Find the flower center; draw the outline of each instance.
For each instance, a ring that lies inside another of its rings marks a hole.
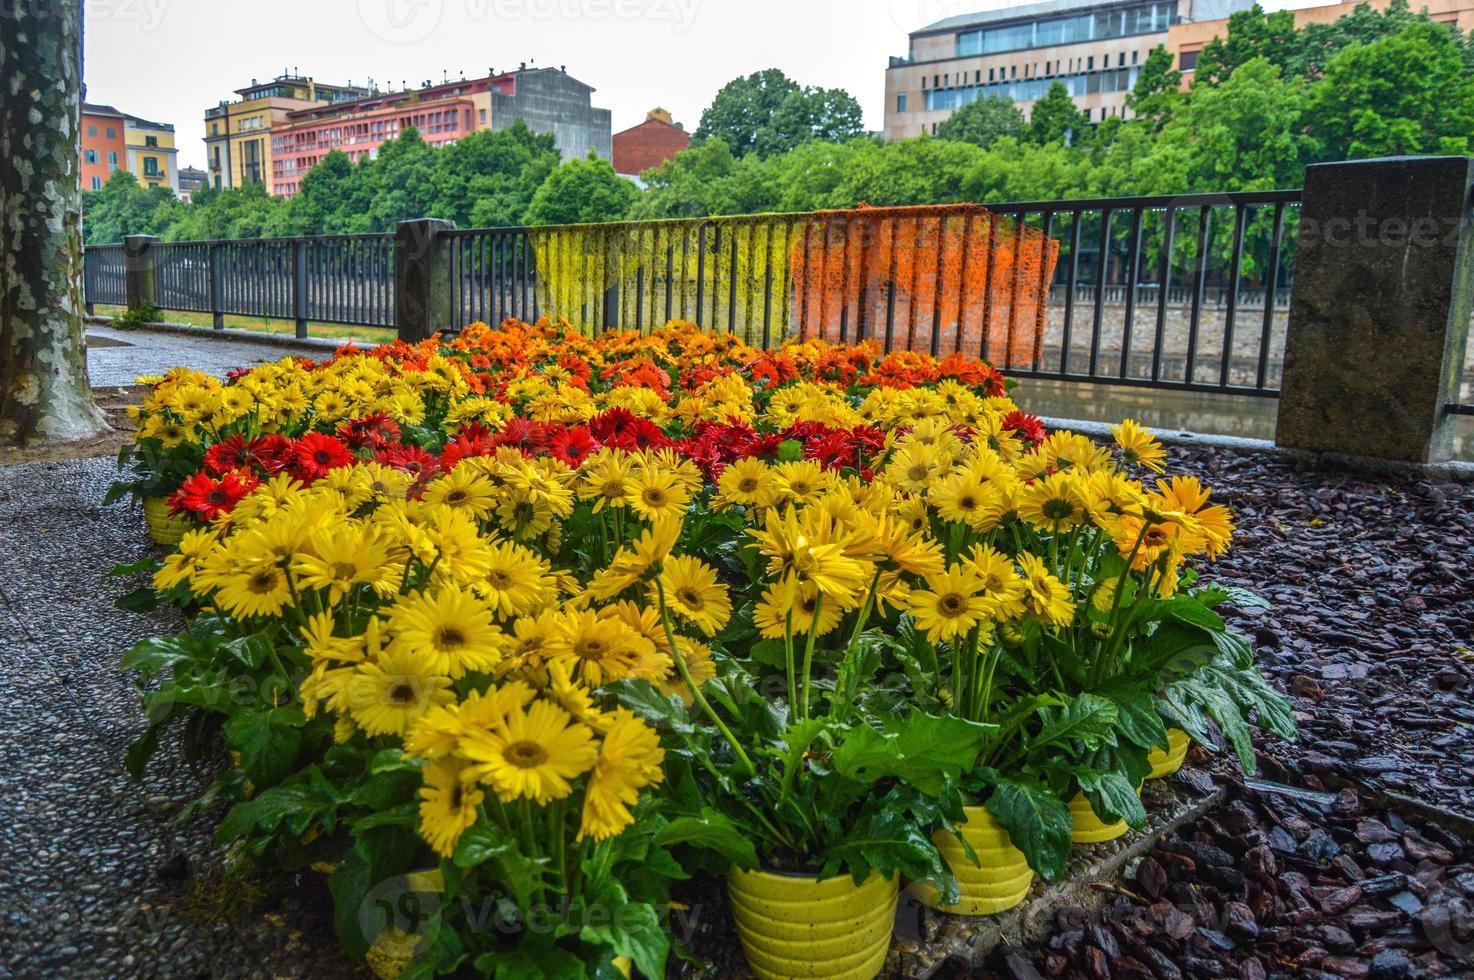
[[[416,693],[412,684],[401,681],[389,690],[388,697],[392,703],[403,705],[413,703],[416,699]]]
[[[700,594],[691,588],[687,587],[678,590],[677,597],[683,604],[694,609],[699,609],[704,606],[704,602]]]
[[[275,569],[257,571],[248,581],[248,589],[257,594],[264,594],[274,590],[277,583],[277,573]]]
[[[341,580],[350,580],[355,577],[357,569],[353,564],[345,562],[336,562],[331,567],[331,573],[333,578]]]
[[[466,638],[463,632],[455,627],[442,627],[434,634],[434,640],[436,647],[443,650],[458,649],[466,644]]]
[[[516,766],[523,768],[534,768],[544,763],[548,757],[546,750],[541,746],[534,742],[524,740],[508,744],[504,754],[507,761]]]
[[[966,607],[966,598],[960,594],[950,592],[939,596],[938,607],[943,614],[949,617],[955,617],[960,615]]]

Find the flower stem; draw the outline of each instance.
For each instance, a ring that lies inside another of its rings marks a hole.
[[[707,700],[694,680],[676,642],[667,605],[663,583],[657,575],[655,581],[661,618],[672,658],[698,705],[731,746],[750,777],[756,775],[756,767],[730,730],[723,722]]]

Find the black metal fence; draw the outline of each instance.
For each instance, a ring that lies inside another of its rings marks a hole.
[[[771,346],[792,335],[876,341],[889,349],[960,350],[985,357],[1012,376],[1263,396],[1277,396],[1283,359],[1300,191],[1284,191],[996,204],[980,217],[953,209],[938,217],[921,208],[556,227],[438,231],[426,248],[439,249],[447,269],[436,281],[449,328],[480,320],[563,318],[586,333],[617,326],[645,331],[676,318],[737,333],[750,343]],[[396,327],[396,236],[383,235],[147,244],[154,307],[211,314],[217,327],[228,314],[294,320],[301,336],[311,322]],[[120,244],[87,247],[84,282],[88,305],[125,305],[131,253]],[[1021,250],[1058,246],[1053,278],[1031,298],[1010,287],[993,255],[1001,240],[1012,238],[1016,271]],[[963,244],[949,253],[948,234]]]

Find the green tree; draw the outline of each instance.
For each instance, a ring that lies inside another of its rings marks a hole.
[[[1463,154],[1469,152],[1474,126],[1474,84],[1464,59],[1463,44],[1448,27],[1418,17],[1399,32],[1367,44],[1352,41],[1333,58],[1311,90],[1309,128],[1322,139],[1324,159],[1350,159],[1375,156],[1430,153]]]
[[[1076,145],[1088,135],[1090,122],[1087,114],[1076,106],[1064,85],[1058,80],[1051,84],[1044,97],[1034,103],[1027,133],[1028,141],[1040,145],[1057,142],[1067,145]]]
[[[844,141],[862,133],[861,111],[857,101],[842,89],[803,88],[779,69],[767,69],[730,81],[720,90],[704,113],[692,141],[698,145],[713,139],[721,139],[738,159],[752,153],[765,157],[788,151],[810,140]]]
[[[633,183],[617,174],[609,161],[591,154],[589,158],[569,160],[554,170],[537,190],[523,218],[526,225],[568,224],[624,220],[638,195]]]
[[[760,158],[786,152],[811,141],[844,142],[863,133],[862,110],[857,100],[842,89],[805,88],[791,92],[784,98],[765,125],[755,133],[753,150]]]
[[[1286,74],[1292,73],[1303,60],[1301,35],[1295,27],[1293,11],[1285,10],[1266,15],[1257,4],[1248,10],[1233,13],[1229,18],[1225,36],[1212,38],[1200,53],[1195,70],[1194,84],[1220,84],[1228,79],[1238,67],[1256,58],[1265,58]]]
[[[968,143],[984,148],[990,147],[999,139],[1006,136],[1018,137],[1025,131],[1026,123],[1022,112],[1012,100],[1004,97],[990,96],[973,101],[957,110],[938,127],[937,138]]]
[[[460,227],[487,227],[514,225],[526,211],[537,189],[560,162],[553,134],[536,134],[519,118],[508,129],[476,132],[439,151],[434,155],[433,198],[431,209],[435,216],[455,221]]]
[[[1133,90],[1127,95],[1126,104],[1138,119],[1149,121],[1154,128],[1159,130],[1185,98],[1181,89],[1182,73],[1173,67],[1174,57],[1163,45],[1158,45],[1150,53],[1142,66]]]
[[[82,204],[86,218],[83,225],[85,240],[88,244],[121,242],[124,236],[137,234],[162,235],[179,217],[182,207],[171,189],[166,187],[144,188],[130,171],[120,169],[114,172],[100,190],[82,194]]]

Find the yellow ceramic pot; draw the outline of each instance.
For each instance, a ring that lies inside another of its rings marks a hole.
[[[1013,845],[1010,835],[987,810],[980,806],[964,807],[966,820],[959,828],[962,837],[976,854],[976,861],[969,857],[957,837],[946,831],[938,831],[932,838],[959,883],[960,901],[954,904],[943,904],[935,887],[925,883],[916,883],[913,893],[929,907],[948,913],[967,915],[986,915],[999,913],[1018,905],[1027,895],[1034,876],[1023,853]]]
[[[1085,795],[1078,792],[1068,803],[1073,825],[1071,840],[1077,844],[1098,843],[1113,840],[1123,835],[1130,829],[1125,820],[1107,825],[1097,815]]]
[[[150,538],[159,545],[171,547],[176,546],[184,534],[194,526],[188,519],[171,515],[167,497],[147,497],[143,502],[144,516]]]
[[[887,879],[874,874],[858,886],[848,874],[819,881],[810,875],[742,871],[734,868],[728,875],[728,889],[739,937],[749,965],[758,980],[794,980],[798,978],[826,978],[830,980],[871,980],[879,974],[889,948],[898,901],[898,875]]]
[[[1184,764],[1187,751],[1191,743],[1191,738],[1185,731],[1175,728],[1168,728],[1167,733],[1170,748],[1166,751],[1154,750],[1149,754],[1147,761],[1152,768],[1146,779],[1161,779],[1178,771]]]

